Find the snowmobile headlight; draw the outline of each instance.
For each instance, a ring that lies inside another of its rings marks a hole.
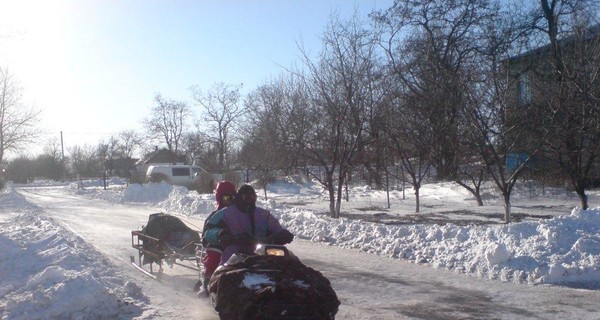
[[[258,244],[254,252],[254,253],[258,255],[273,256],[280,256],[285,257],[290,256],[290,252],[285,246],[281,245],[262,244]]]
[[[285,256],[286,254],[285,250],[284,250],[280,248],[267,248],[266,250],[266,254],[270,256]]]

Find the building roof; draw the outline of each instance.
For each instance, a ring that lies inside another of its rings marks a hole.
[[[148,164],[153,163],[181,163],[186,164],[186,159],[187,159],[186,155],[178,155],[171,151],[165,148],[159,149],[153,151],[146,154],[138,161],[136,165]]]
[[[572,34],[558,41],[559,46],[563,47],[567,45],[581,40],[588,41],[599,36],[600,34],[600,24],[598,24],[588,28],[585,32],[583,39],[577,34]],[[507,63],[513,63],[520,60],[530,57],[543,55],[551,51],[551,44],[547,44],[542,46],[518,55],[507,59]]]

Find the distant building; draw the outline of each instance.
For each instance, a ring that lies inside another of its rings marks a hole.
[[[539,102],[548,98],[548,94],[552,94],[552,85],[547,85],[556,82],[555,73],[554,57],[552,57],[552,49],[550,44],[549,44],[508,59],[505,63],[509,71],[509,75],[513,80],[511,90],[513,92],[511,104],[523,107]],[[563,56],[567,59],[573,55],[573,51],[578,49],[582,41],[586,42],[597,41],[600,37],[600,25],[596,25],[586,30],[582,31],[582,35],[573,35],[559,41],[559,45],[562,50]]]
[[[516,123],[522,124],[527,135],[520,131],[512,140],[515,146],[508,158],[514,168],[527,155],[531,153],[532,146],[536,146],[541,138],[545,123],[541,111],[555,100],[560,87],[555,60],[551,45],[549,44],[504,61],[510,80],[508,106],[504,117],[504,125],[509,127]],[[564,61],[588,61],[585,59],[575,60],[587,45],[596,45],[600,39],[600,24],[586,29],[581,29],[581,33],[559,40],[558,44]],[[533,167],[540,170],[558,172],[556,161],[552,161],[541,156],[534,160]],[[600,181],[600,162],[596,159],[594,179]],[[584,68],[589,68],[589,65],[579,64]],[[593,66],[592,68],[600,68],[600,66]],[[600,91],[600,83],[598,85]]]

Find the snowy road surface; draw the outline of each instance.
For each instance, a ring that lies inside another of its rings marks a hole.
[[[324,273],[331,281],[342,303],[336,319],[572,319],[600,319],[600,291],[596,291],[546,286],[530,286],[486,280],[384,257],[296,239],[290,247],[306,264]],[[194,271],[180,267],[166,268],[161,280],[157,281],[145,276],[130,265],[129,256],[136,252],[131,246],[131,230],[137,229],[146,222],[149,214],[159,210],[150,207],[121,205],[69,194],[59,188],[20,188],[19,192],[32,202],[43,208],[43,213],[60,222],[87,242],[92,244],[120,270],[120,277],[136,283],[158,314],[139,317],[145,319],[219,319],[207,299],[200,299],[193,294],[192,287],[199,276]],[[187,217],[181,217],[194,226],[201,226],[203,221]]]

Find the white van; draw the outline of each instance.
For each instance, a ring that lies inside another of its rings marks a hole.
[[[199,166],[185,165],[178,165],[161,164],[157,165],[152,165],[147,168],[146,177],[147,182],[161,182],[163,181],[173,185],[183,186],[191,190],[198,190],[201,179],[201,173],[206,171]]]

